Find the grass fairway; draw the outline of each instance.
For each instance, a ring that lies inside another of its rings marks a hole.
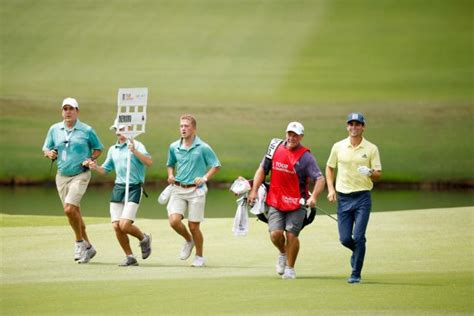
[[[473,292],[473,207],[461,208],[422,210],[403,212],[373,213],[368,231],[368,249],[362,285],[349,285],[345,283],[348,272],[349,253],[338,244],[335,222],[324,216],[319,216],[314,224],[305,229],[301,236],[301,249],[297,267],[298,280],[284,281],[275,276],[274,267],[276,252],[268,239],[264,224],[251,221],[250,234],[245,237],[234,237],[231,232],[232,219],[209,219],[203,224],[208,268],[194,269],[176,258],[182,240],[172,233],[165,220],[139,220],[138,225],[153,234],[154,253],[147,261],[140,260],[140,267],[120,268],[115,265],[123,258],[106,219],[96,219],[87,228],[99,253],[89,265],[77,265],[72,260],[72,234],[68,225],[57,226],[63,218],[50,218],[56,226],[48,226],[46,221],[39,222],[37,217],[1,215],[1,315],[51,314],[181,314],[185,315],[238,314],[248,315],[373,314],[470,314],[474,313]]]

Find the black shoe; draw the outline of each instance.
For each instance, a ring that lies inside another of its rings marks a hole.
[[[361,281],[361,277],[351,276],[347,279],[347,281],[348,283],[353,284],[360,283]]]

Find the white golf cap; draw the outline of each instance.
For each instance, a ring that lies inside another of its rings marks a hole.
[[[304,128],[302,124],[298,122],[290,122],[287,127],[286,132],[292,131],[293,132],[299,135],[304,135]]]
[[[114,125],[110,126],[110,130],[119,130],[125,127],[125,125],[121,125],[119,124],[117,119],[115,119],[113,124]]]
[[[77,100],[73,98],[65,98],[62,103],[62,109],[65,105],[69,105],[77,109],[79,109],[79,106]]]

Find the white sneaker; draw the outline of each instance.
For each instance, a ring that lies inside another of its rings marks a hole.
[[[152,238],[151,234],[148,235],[144,233],[144,238],[139,244],[141,248],[142,258],[143,259],[147,259],[150,255],[152,250],[151,247]]]
[[[85,255],[86,249],[86,245],[84,241],[78,242],[76,240],[75,245],[74,256],[74,260],[77,261],[84,257]]]
[[[278,257],[277,263],[276,266],[276,271],[279,275],[283,275],[285,270],[285,268],[287,265],[287,258],[286,254],[282,255],[280,254]]]
[[[284,274],[282,275],[282,279],[290,280],[291,279],[296,279],[296,274],[294,268],[285,267]]]
[[[189,241],[191,242],[186,241],[183,245],[180,255],[180,259],[183,260],[185,260],[189,258],[194,247],[194,241]]]
[[[95,249],[91,244],[88,249],[86,249],[84,256],[79,260],[78,261],[79,265],[80,264],[88,263],[96,254],[97,253]]]
[[[133,266],[137,266],[139,265],[136,259],[132,256],[128,256],[124,259],[125,260],[118,265],[118,266],[122,267]]]
[[[191,266],[196,267],[204,267],[205,265],[205,261],[204,257],[199,256],[195,256],[195,257],[191,265]]]

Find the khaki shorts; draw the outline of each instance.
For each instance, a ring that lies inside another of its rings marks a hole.
[[[110,205],[110,210],[111,222],[116,222],[121,220],[119,219],[127,219],[133,222],[135,221],[137,212],[138,210],[139,204],[133,202],[129,202],[125,204],[123,203],[119,203],[111,202]]]
[[[188,221],[193,222],[202,222],[204,219],[204,211],[206,198],[207,188],[205,185],[199,188],[195,187],[189,188],[183,188],[179,186],[174,186],[168,204],[167,203],[168,216],[174,214],[181,214],[184,218],[187,210],[188,214]]]
[[[58,173],[56,176],[56,184],[60,199],[63,205],[67,204],[71,204],[75,206],[79,207],[82,198],[88,186],[91,176],[91,171],[87,171],[74,176],[63,176]]]

